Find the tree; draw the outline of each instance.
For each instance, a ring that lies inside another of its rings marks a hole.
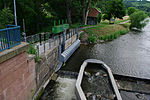
[[[123,3],[123,0],[109,0],[111,1],[107,1],[106,7],[106,11],[105,14],[107,15],[107,19],[110,20],[110,18],[115,17],[113,18],[118,18],[122,19],[122,17],[126,15],[126,11],[125,6]]]
[[[148,16],[150,17],[150,12],[148,12]]]
[[[141,29],[146,26],[147,19],[146,21],[145,19],[147,18],[147,14],[143,11],[138,11],[136,12],[135,12],[132,14],[130,16],[131,23],[130,28],[131,29],[134,27],[138,29]]]
[[[0,10],[0,27],[3,28],[7,25],[10,24],[12,24],[14,19],[14,15],[13,15],[11,10],[8,8],[4,8],[4,10],[3,8],[1,12]]]
[[[130,15],[136,11],[138,10],[134,7],[129,7],[128,10],[128,15]]]

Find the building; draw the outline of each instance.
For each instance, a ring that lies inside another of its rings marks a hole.
[[[96,25],[97,23],[97,21],[96,21],[99,14],[100,13],[102,12],[100,11],[99,10],[95,8],[91,8],[89,11],[89,12],[87,20],[87,24],[90,25]]]

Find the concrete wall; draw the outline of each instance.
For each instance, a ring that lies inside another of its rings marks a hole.
[[[3,60],[0,61],[0,96],[0,100],[30,100],[35,91],[36,87],[35,80],[35,68],[34,57],[30,56],[28,60],[28,56],[26,52],[28,45],[29,44],[22,44],[14,48],[6,50],[6,51],[1,52],[0,58],[5,56],[6,57],[5,61]],[[11,59],[10,57],[11,55]]]
[[[45,82],[52,74],[53,73],[55,72],[55,69],[58,63],[58,46],[55,47],[47,51],[45,51],[47,52],[43,54],[40,56],[40,60],[37,64],[36,62],[36,81],[38,89],[42,84],[46,83]]]
[[[70,39],[66,40],[65,45],[65,49],[66,49],[71,46],[71,44],[75,42],[77,38],[77,35],[76,34],[71,37],[73,38],[68,38]]]

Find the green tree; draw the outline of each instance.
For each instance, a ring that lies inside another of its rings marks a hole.
[[[109,0],[111,1],[107,1],[106,7],[106,11],[105,14],[107,15],[107,19],[110,20],[110,18],[115,17],[113,18],[118,18],[122,19],[122,17],[126,15],[126,11],[125,6],[123,3],[123,0]]]
[[[129,7],[128,10],[128,15],[130,15],[136,11],[138,10],[134,7]]]
[[[150,18],[150,12],[147,13]]]
[[[134,28],[134,27],[138,29],[141,29],[146,26],[147,19],[146,21],[145,19],[147,18],[147,14],[143,11],[136,11],[138,12],[134,12],[134,13],[130,15],[130,18],[131,22],[130,29]]]
[[[9,8],[5,8],[1,10],[0,13],[0,27],[3,28],[7,25],[10,24],[11,24],[15,21],[13,21],[14,19],[14,15],[13,15],[11,10]]]

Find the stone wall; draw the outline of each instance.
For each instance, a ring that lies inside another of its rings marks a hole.
[[[4,59],[0,61],[0,96],[0,100],[30,100],[32,97],[34,93],[36,88],[35,77],[35,65],[34,60],[32,56],[29,57],[31,59],[28,59],[28,56],[26,52],[26,51],[28,48],[28,44],[24,43],[22,43],[22,44],[11,49],[6,50],[2,52],[1,51],[0,58],[1,60],[4,56],[5,57],[5,61]]]
[[[54,71],[55,73],[55,69],[58,63],[58,46],[55,47],[47,51],[45,52],[47,53],[43,53],[40,57],[40,61],[37,63],[36,64],[36,81],[38,89],[42,84],[43,84],[47,81],[46,80],[50,79],[49,78],[53,73]]]

